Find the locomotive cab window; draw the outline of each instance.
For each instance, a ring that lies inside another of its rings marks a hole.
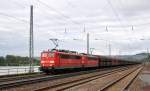
[[[47,53],[42,53],[42,57],[47,57]]]
[[[48,57],[54,57],[54,53],[50,53],[49,52]]]

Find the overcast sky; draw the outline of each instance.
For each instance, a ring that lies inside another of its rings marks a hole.
[[[134,54],[146,51],[146,48],[150,48],[150,17],[150,0],[0,0],[0,56],[4,56],[8,54],[18,55],[23,56],[28,56],[29,44],[29,29],[30,9],[30,5],[34,5],[34,38],[35,56],[40,56],[40,53],[44,50],[51,49],[54,47],[53,43],[48,39],[53,38],[57,38],[60,40],[59,45],[59,49],[67,49],[76,51],[81,52],[86,52],[86,34],[89,33],[90,35],[90,48],[96,48],[93,52],[94,54],[107,55],[109,54],[109,43],[111,46],[111,54],[114,55]],[[79,40],[72,40],[77,39]]]

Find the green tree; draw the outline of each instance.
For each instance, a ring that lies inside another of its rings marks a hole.
[[[0,66],[5,66],[5,58],[1,56],[0,57]]]
[[[40,60],[36,59],[34,59],[34,65],[40,65]]]
[[[5,59],[4,57],[0,57],[0,66],[6,66],[4,65],[11,66],[25,66],[29,65],[29,58],[28,57],[24,57],[11,55],[6,55]],[[34,61],[34,65],[39,65],[40,62],[41,61],[35,58]]]
[[[8,66],[18,66],[19,63],[18,62],[16,57],[12,55],[6,55],[6,61]]]

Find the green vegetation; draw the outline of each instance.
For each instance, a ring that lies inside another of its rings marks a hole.
[[[143,62],[150,62],[150,55],[147,56],[147,57],[143,59]]]
[[[24,57],[11,55],[6,55],[6,57],[4,57],[0,56],[0,66],[25,66],[29,65],[29,58],[28,57]],[[34,65],[39,65],[39,61],[40,62],[38,59],[34,59]]]

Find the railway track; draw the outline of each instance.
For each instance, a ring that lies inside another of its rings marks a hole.
[[[112,84],[105,88],[104,89],[103,91],[122,91],[127,90],[128,91],[127,88],[128,90],[128,85],[129,87],[131,83],[132,85],[132,83],[136,77],[137,77],[139,73],[142,69],[143,68],[140,68],[136,70],[125,76],[117,81],[114,81]]]
[[[8,75],[0,77],[0,83],[11,81],[25,79],[37,77],[38,77],[42,76],[41,77],[46,75],[42,73],[33,73],[32,74],[28,74],[14,75],[11,76],[11,75],[6,76]]]
[[[84,78],[81,78],[76,80],[68,81],[69,82],[65,81],[67,82],[64,81],[63,83],[55,84],[54,86],[54,84],[50,86],[51,85],[47,86],[33,90],[34,91],[61,91],[65,90],[70,91],[94,91],[101,90],[106,91],[104,90],[106,86],[109,86],[113,83],[111,82],[110,82],[107,81],[103,83],[103,85],[98,89],[97,87],[97,90],[95,89],[94,84],[88,84],[87,86],[87,83],[89,83],[93,81],[97,81],[95,80],[108,77],[110,78],[112,74],[120,73],[124,75],[120,75],[122,76],[121,77],[123,76],[123,77],[127,75],[128,74],[129,74],[137,69],[138,68],[127,69],[129,70],[122,68],[120,69],[109,71],[99,74],[91,76],[88,77],[88,76]],[[119,78],[116,78],[115,81],[113,80],[114,82],[117,81],[116,79],[122,79],[119,77],[117,76]],[[87,89],[87,88],[91,86],[91,88]],[[117,91],[122,91],[123,90],[119,90]],[[108,83],[106,85],[106,82],[108,82]],[[109,90],[109,91],[113,91],[112,90]],[[125,72],[125,73],[122,72],[126,71]],[[115,91],[117,90],[113,90],[114,91]],[[102,79],[101,81],[103,81]],[[80,87],[81,85],[81,89]],[[83,89],[82,87],[83,85]]]
[[[77,86],[81,86],[88,83],[96,80],[99,79],[111,76],[113,74],[114,74],[130,70],[130,73],[135,70],[138,68],[136,66],[136,68],[132,66],[127,66],[129,67],[111,68],[113,69],[108,68],[106,69],[96,70],[80,72],[65,74],[49,76],[33,78],[29,79],[24,79],[16,81],[12,81],[4,83],[0,83],[0,90],[9,91],[41,91],[54,91],[59,90],[57,91],[72,89],[72,91],[74,91],[74,88],[80,88]],[[96,91],[97,90],[93,90],[91,91]],[[108,85],[109,86],[113,84]],[[105,87],[104,85],[103,89]],[[87,91],[86,90],[82,90],[85,91]],[[87,90],[89,91],[90,91],[92,90]],[[79,89],[78,91],[80,91]],[[132,68],[132,71],[131,70]]]
[[[62,79],[62,80],[70,78],[72,79],[73,77],[75,81],[76,80],[78,79],[78,81],[80,77],[77,76],[82,75],[83,77],[81,78],[86,78],[89,73],[92,75],[96,75],[94,76],[98,75],[96,72],[99,72],[99,76],[101,74],[102,74],[106,73],[110,71],[110,68],[106,68],[108,69],[103,69],[88,71],[80,72],[65,74],[59,75],[49,76],[36,78],[28,79],[24,79],[16,81],[12,81],[3,83],[0,83],[0,89],[2,90],[6,90],[7,88],[7,91],[11,90],[12,91],[11,87],[15,87],[12,89],[16,89],[15,91],[20,91],[22,90],[17,90],[17,87],[19,88],[21,87],[22,89],[22,84],[25,88],[25,90],[23,91],[31,91],[31,90],[27,90],[29,86],[30,88],[29,84],[30,84],[32,88],[32,85],[37,84],[39,84],[39,82],[43,82],[51,80],[51,82],[56,80]],[[111,71],[113,71],[121,69],[123,70],[128,69],[127,67],[117,68],[115,67],[114,69],[113,67]],[[41,87],[37,85],[36,85],[36,87]],[[57,82],[57,80],[55,85],[58,84]],[[26,85],[26,84],[28,84],[27,88]],[[37,90],[36,88],[35,91]],[[62,82],[64,82],[63,80]],[[9,88],[11,89],[8,89]],[[33,91],[33,88],[32,90]]]
[[[26,73],[16,74],[4,75],[0,75],[0,78],[13,77],[22,76],[29,75],[40,74],[42,72],[34,72],[32,73]]]
[[[57,91],[55,90],[60,91],[123,91],[129,83],[126,82],[131,82],[131,79],[135,79],[133,78],[133,74],[137,73],[142,69],[140,68],[135,68],[133,69],[127,70],[119,72],[114,73],[110,75],[107,75],[103,77],[100,77],[96,79],[86,83],[76,84],[73,86],[66,86],[53,89],[48,89],[43,91]],[[122,82],[119,81],[129,76],[130,75],[132,74],[132,78],[131,76],[129,80],[129,78],[124,81],[120,81]],[[115,84],[117,83],[117,85],[113,85]]]

